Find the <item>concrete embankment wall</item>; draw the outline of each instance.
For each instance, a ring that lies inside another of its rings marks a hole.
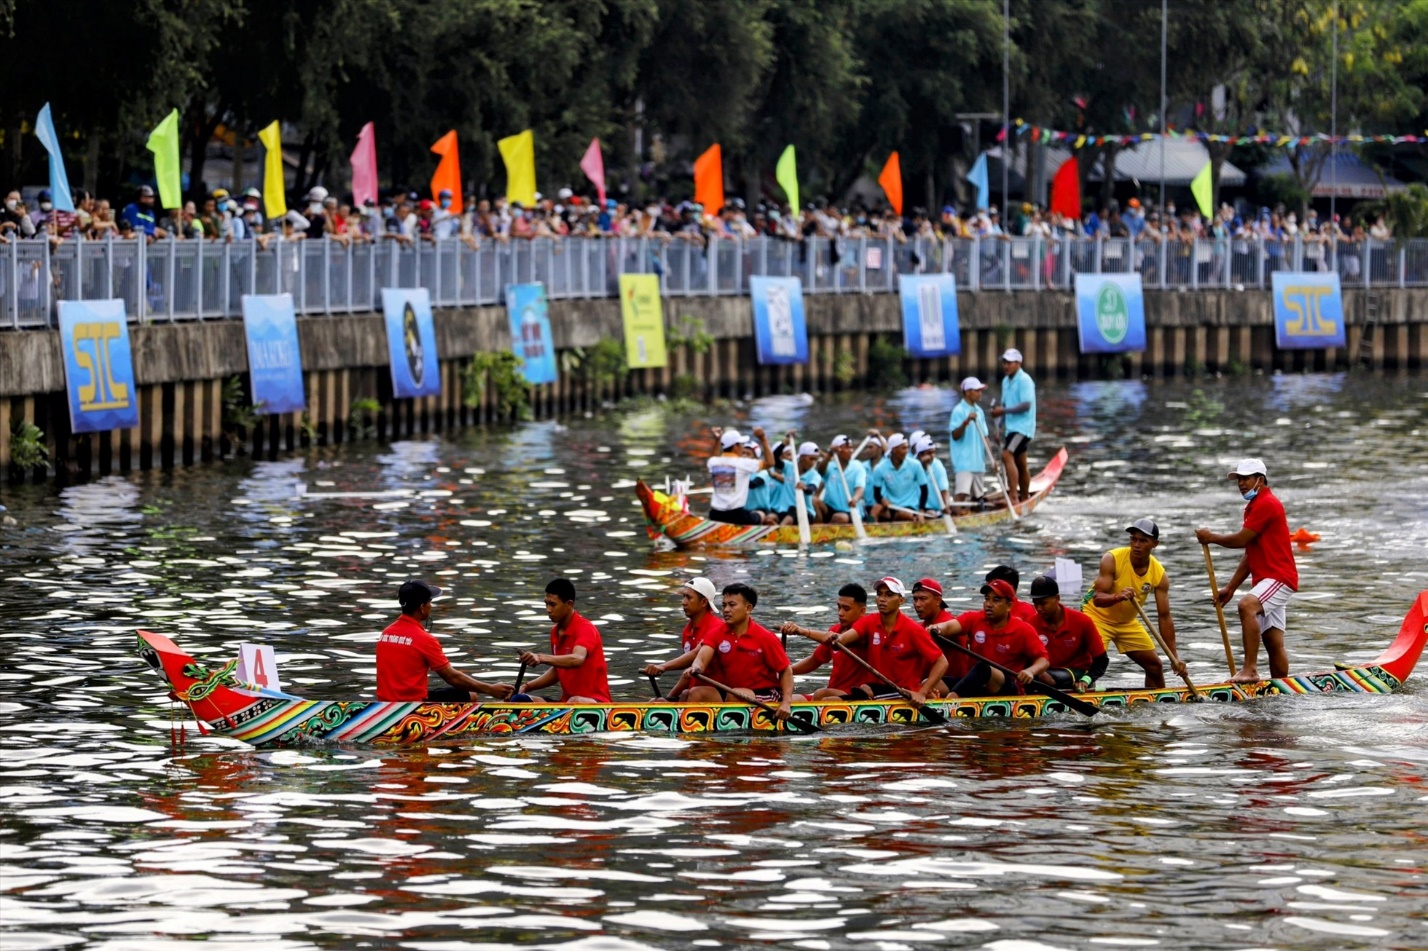
[[[299,318],[308,411],[245,420],[224,405],[223,382],[247,373],[246,347],[241,322],[158,324],[130,327],[141,424],[134,429],[75,436],[70,433],[58,331],[0,332],[0,475],[12,479],[79,478],[131,469],[188,465],[243,449],[267,456],[306,445],[325,445],[372,437],[387,439],[497,421],[507,416],[493,381],[462,381],[475,355],[510,349],[505,308],[471,308],[435,312],[443,394],[436,398],[392,399],[384,323],[379,314]],[[1427,358],[1428,289],[1377,290],[1374,309],[1363,292],[1346,291],[1347,348],[1324,351],[1276,351],[1270,294],[1251,291],[1146,292],[1148,350],[1119,359],[1079,354],[1073,296],[1065,292],[960,294],[961,357],[900,362],[912,382],[957,380],[968,373],[994,379],[1003,347],[1017,346],[1037,379],[1115,377],[1336,369],[1361,363],[1383,369],[1420,368]],[[901,348],[901,317],[897,295],[805,296],[811,358],[807,366],[759,367],[755,359],[749,298],[667,298],[663,304],[670,333],[689,341],[672,346],[667,369],[634,371],[620,378],[591,373],[589,351],[603,340],[623,340],[618,300],[552,301],[550,311],[555,344],[563,358],[558,382],[534,388],[531,409],[537,418],[584,410],[630,395],[741,396],[795,391],[822,392],[878,386],[891,352],[878,338]],[[12,463],[12,430],[22,420],[42,428],[50,465],[22,471]]]

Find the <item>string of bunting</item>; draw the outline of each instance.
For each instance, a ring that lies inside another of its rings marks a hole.
[[[1428,129],[1421,135],[1345,135],[1333,136],[1323,133],[1295,136],[1272,133],[1225,135],[1192,130],[1182,131],[1172,129],[1163,134],[1151,132],[1119,135],[1089,135],[1032,125],[1016,118],[1012,131],[1015,138],[1028,138],[1033,142],[1044,144],[1067,144],[1074,149],[1103,146],[1109,144],[1125,147],[1155,140],[1160,137],[1235,145],[1242,144],[1268,145],[1279,148],[1302,147],[1319,144],[1359,145],[1368,144],[1394,145],[1428,143]],[[1005,142],[1006,128],[997,133],[996,142]]]

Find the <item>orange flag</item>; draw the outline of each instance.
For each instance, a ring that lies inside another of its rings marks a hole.
[[[694,161],[693,167],[695,186],[694,200],[703,205],[706,213],[716,215],[725,204],[721,148],[719,144],[715,143]]]
[[[896,150],[890,154],[878,178],[878,183],[886,193],[890,206],[898,215],[902,215],[903,205],[903,188],[899,154]]]
[[[431,146],[431,152],[443,156],[430,182],[433,201],[439,201],[441,190],[450,190],[452,202],[449,210],[455,214],[461,213],[463,208],[457,137],[456,130],[452,130]]]

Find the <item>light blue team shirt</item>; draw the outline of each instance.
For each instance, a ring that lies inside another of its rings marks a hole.
[[[889,454],[878,464],[873,473],[873,485],[875,490],[880,490],[883,502],[904,508],[916,510],[921,506],[921,488],[928,485],[926,469],[909,453],[900,467],[895,467]]]
[[[1028,411],[1021,413],[1007,413],[1003,418],[1008,433],[1016,432],[1021,433],[1030,439],[1035,437],[1036,391],[1034,382],[1023,368],[1013,377],[1003,377],[1001,388],[1003,407],[1015,406],[1029,401]]]
[[[798,481],[802,485],[805,497],[805,508],[811,514],[816,514],[816,509],[814,503],[814,495],[819,488],[825,484],[823,478],[814,467],[810,467],[807,471],[802,474]]]
[[[856,494],[859,489],[863,489],[866,498],[868,471],[861,461],[852,459],[844,471],[844,478],[841,480],[835,469],[839,461],[835,459],[829,463],[827,472],[824,477],[824,489],[823,500],[833,512],[849,512],[849,493]],[[844,491],[843,482],[846,478],[848,492]]]
[[[949,446],[952,465],[955,472],[984,473],[986,467],[985,448],[981,437],[989,435],[985,417],[980,406],[970,403],[965,399],[961,399],[954,408],[949,419]],[[950,434],[969,417],[975,417],[975,422],[970,423],[964,430],[960,439],[953,439]]]
[[[940,508],[942,504],[942,497],[933,499],[933,495],[939,492],[945,492],[949,490],[949,481],[947,471],[942,461],[934,456],[926,468],[929,485],[929,507],[936,503],[935,507]]]
[[[768,502],[769,494],[769,485],[774,481],[766,469],[751,476],[749,489],[745,509],[751,511],[770,511]],[[757,480],[762,484],[756,485],[752,484]]]
[[[778,464],[778,471],[783,477],[782,482],[773,478],[772,469],[768,470],[766,475],[767,483],[766,490],[767,510],[781,514],[793,509],[795,500],[794,487],[796,479],[795,463],[785,460]]]

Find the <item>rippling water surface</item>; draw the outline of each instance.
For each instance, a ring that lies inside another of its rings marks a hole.
[[[1070,469],[1048,504],[1020,526],[945,539],[827,550],[708,554],[652,551],[630,488],[631,480],[698,473],[708,423],[794,427],[820,440],[867,425],[943,430],[953,394],[930,389],[816,404],[788,396],[699,416],[647,409],[594,418],[124,478],[66,489],[0,489],[14,523],[0,532],[0,948],[159,949],[202,939],[206,947],[478,949],[526,945],[584,951],[703,947],[902,948],[1417,948],[1428,946],[1428,701],[1419,679],[1395,696],[1331,695],[1018,723],[985,722],[801,738],[605,736],[463,739],[419,749],[330,748],[264,752],[188,729],[175,749],[166,690],[134,654],[135,627],[164,631],[200,657],[225,661],[243,639],[275,645],[287,689],[317,697],[370,696],[376,633],[394,617],[396,585],[417,573],[450,587],[433,623],[458,667],[492,678],[512,676],[516,650],[545,638],[542,586],[556,572],[576,578],[582,611],[602,625],[617,695],[641,696],[635,666],[678,651],[678,583],[696,573],[761,587],[760,620],[828,624],[837,586],[889,574],[940,577],[955,609],[974,605],[981,572],[1004,561],[1031,575],[1062,555],[1090,572],[1133,517],[1157,517],[1183,654],[1200,683],[1222,678],[1223,657],[1194,526],[1237,526],[1241,504],[1222,474],[1241,455],[1263,455],[1291,520],[1323,536],[1299,561],[1303,593],[1291,604],[1288,644],[1296,671],[1371,659],[1390,641],[1415,593],[1428,587],[1427,379],[1343,374],[1160,383],[1043,384],[1037,463],[1058,443],[1070,447]],[[1138,680],[1117,657],[1107,682]]]

